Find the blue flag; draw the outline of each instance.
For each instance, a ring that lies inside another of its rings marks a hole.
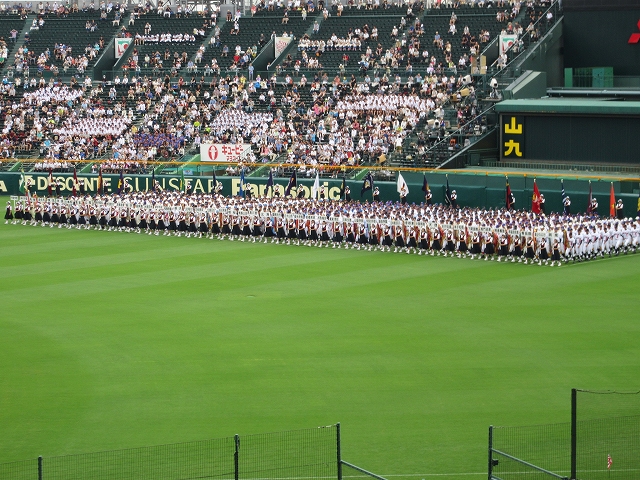
[[[243,167],[241,171],[240,182],[240,186],[239,195],[244,198],[245,196],[244,183],[245,185],[244,169]]]
[[[423,174],[423,182],[422,191],[426,194],[429,189],[428,184],[426,177],[426,174]]]
[[[285,190],[285,197],[291,195],[291,190],[292,188],[297,186],[297,183],[296,170],[294,169],[287,186]]]
[[[269,175],[266,186],[267,197],[268,197],[272,196],[273,192],[274,181],[273,180],[273,175],[272,170],[269,170]]]
[[[371,172],[368,172],[366,176],[364,177],[363,184],[361,191],[361,198],[367,190],[368,191],[369,191],[373,189],[373,184],[374,182],[373,177]]]
[[[448,174],[446,180],[445,200],[446,205],[451,207],[452,205],[451,191],[450,188],[448,180]]]
[[[155,169],[152,169],[151,189],[151,190],[155,192]]]

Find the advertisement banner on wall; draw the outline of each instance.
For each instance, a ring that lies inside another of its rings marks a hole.
[[[290,37],[276,37],[274,41],[275,55],[276,60],[280,55],[284,51],[291,41],[293,39]]]
[[[499,41],[500,55],[510,50],[518,39],[518,35],[514,34],[510,34],[506,35],[499,35]]]
[[[116,38],[115,41],[115,57],[119,59],[120,58],[124,55],[127,49],[131,44],[133,39],[131,38]]]
[[[250,144],[232,144],[204,143],[200,145],[201,161],[205,162],[209,161],[214,162],[237,162],[241,160],[245,154],[249,152],[251,147]]]

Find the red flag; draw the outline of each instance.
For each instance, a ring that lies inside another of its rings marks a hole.
[[[610,193],[610,217],[615,218],[616,216],[616,202],[613,182],[611,182]]]
[[[532,205],[531,209],[533,213],[540,214],[541,212],[541,208],[540,193],[535,180],[534,178]]]
[[[75,198],[77,192],[78,184],[78,182],[76,168],[74,167],[73,186],[72,190],[72,194]]]
[[[609,455],[607,457],[607,466],[608,470],[610,470],[613,463],[612,458],[609,453]]]
[[[99,169],[98,183],[97,194],[101,195],[104,193],[103,190],[103,178],[102,174],[101,165]]]
[[[506,202],[505,202],[507,210],[510,210],[513,206],[514,200],[507,177],[506,182]]]
[[[48,187],[47,185],[49,197],[53,195],[52,189],[53,187],[53,181],[52,170],[50,167],[49,171],[48,182]]]

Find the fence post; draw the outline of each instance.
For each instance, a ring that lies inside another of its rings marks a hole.
[[[577,478],[577,428],[577,391],[574,387],[571,391],[571,474],[570,478],[573,480]]]
[[[239,454],[240,438],[238,434],[234,435],[235,444],[234,459],[234,478],[235,480],[239,480]]]
[[[338,480],[342,480],[343,477],[342,472],[341,446],[340,423],[336,423],[336,432],[337,466],[337,476]]]
[[[493,460],[492,456],[493,444],[493,426],[491,425],[489,426],[488,449],[488,480],[492,480]]]
[[[43,458],[44,457],[40,456],[38,458],[38,480],[42,480],[43,478]]]

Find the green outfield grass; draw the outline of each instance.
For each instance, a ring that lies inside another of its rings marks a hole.
[[[302,428],[342,422],[343,458],[379,474],[419,477],[429,474],[486,472],[487,425],[521,425],[570,421],[570,387],[637,389],[640,377],[640,317],[638,313],[640,254],[556,268],[387,253],[353,251],[116,233],[0,225],[0,462],[29,458]]]

